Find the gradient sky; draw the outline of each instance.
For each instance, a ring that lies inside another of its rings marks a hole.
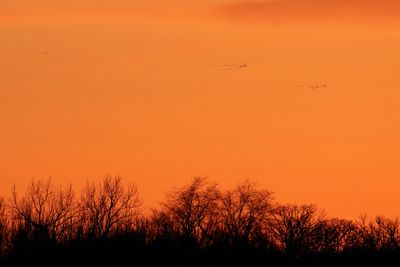
[[[203,0],[73,0],[1,0],[0,5],[0,192],[9,192],[15,182],[22,190],[31,179],[52,177],[57,184],[72,183],[78,187],[90,180],[100,179],[109,173],[135,181],[147,206],[153,206],[163,199],[165,192],[188,181],[192,176],[207,176],[227,188],[246,178],[256,180],[264,187],[273,191],[280,202],[316,203],[331,216],[356,217],[362,214],[395,216],[400,214],[400,74],[400,2],[393,0],[287,0],[263,1]],[[226,65],[237,66],[245,63],[247,68],[229,69]]]

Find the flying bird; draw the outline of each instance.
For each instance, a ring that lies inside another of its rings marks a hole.
[[[314,85],[309,87],[309,89],[313,90],[322,88],[326,88],[328,86],[325,84],[317,84],[319,85]]]
[[[242,69],[247,67],[247,64],[245,63],[235,63],[237,64],[232,64],[212,65],[206,67],[211,68],[212,68],[216,70],[217,71],[229,71]]]

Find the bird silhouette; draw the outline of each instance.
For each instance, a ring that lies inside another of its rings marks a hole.
[[[229,64],[215,65],[217,64],[207,66],[208,68],[212,68],[216,70],[217,71],[229,71],[241,69],[248,67],[246,63],[237,63],[235,64]]]

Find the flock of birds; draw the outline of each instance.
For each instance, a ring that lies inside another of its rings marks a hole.
[[[231,71],[238,70],[242,69],[247,68],[248,65],[245,63],[236,63],[234,64],[226,64],[218,65],[216,64],[207,66],[207,67],[216,71]],[[316,90],[320,89],[327,88],[327,84],[321,83],[317,83],[319,84],[307,85],[299,85],[296,87],[306,87],[311,90]]]
[[[248,67],[249,66],[245,63],[236,63],[232,64],[226,64],[218,65],[216,64],[207,66],[207,68],[209,68],[213,69],[217,71],[231,71],[244,69]],[[328,86],[325,84],[315,84],[307,87],[310,89],[311,90],[315,90],[325,88]],[[42,55],[47,55],[51,54],[47,51],[44,51],[39,53]],[[296,86],[299,87],[305,87],[307,86],[302,85],[300,86]]]

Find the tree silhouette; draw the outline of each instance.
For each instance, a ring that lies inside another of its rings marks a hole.
[[[277,208],[274,214],[274,224],[273,222],[274,235],[283,247],[288,256],[298,258],[303,255],[310,252],[310,250],[315,240],[314,238],[324,219],[324,214],[318,210],[316,206],[312,205],[284,205]]]
[[[43,238],[55,241],[63,236],[66,231],[72,227],[70,223],[74,215],[73,211],[74,207],[74,193],[71,186],[70,186],[65,189],[55,189],[52,185],[50,179],[44,182],[42,181],[33,181],[28,189],[27,193],[21,198],[18,197],[15,186],[13,190],[10,205],[14,219],[20,227],[24,227],[32,231],[39,239]]]
[[[399,249],[400,243],[400,225],[399,220],[398,218],[392,219],[387,218],[380,216],[378,216],[375,220],[377,226],[375,232],[376,230],[376,234],[379,238],[380,242],[380,249],[383,250],[394,250]]]
[[[162,205],[163,209],[162,210],[175,224],[178,232],[186,242],[194,242],[198,241],[201,243],[207,239],[211,230],[215,225],[215,219],[218,213],[218,202],[220,193],[216,184],[207,182],[205,178],[196,177],[190,184],[176,190],[168,195],[166,200]]]
[[[280,205],[274,201],[271,191],[260,189],[255,183],[244,181],[231,190],[221,191],[217,185],[204,178],[195,178],[188,184],[169,193],[159,209],[154,209],[149,215],[142,211],[137,188],[133,185],[124,185],[120,177],[107,176],[99,183],[88,183],[82,190],[80,198],[76,198],[71,186],[56,189],[50,181],[33,181],[24,195],[19,196],[14,188],[8,202],[0,197],[0,265],[63,265],[81,264],[102,266],[111,265],[115,266],[127,263],[138,264],[144,261],[146,266],[254,266],[310,266],[351,264],[355,266],[373,264],[381,266],[400,260],[400,221],[379,216],[370,221],[365,215],[356,220],[329,218],[314,205]]]
[[[7,244],[9,236],[9,222],[6,213],[6,204],[3,198],[0,197],[0,256],[4,256],[6,254],[7,248]]]
[[[272,194],[271,192],[257,189],[256,184],[246,180],[245,182],[236,186],[233,190],[224,192],[221,198],[221,213],[223,225],[223,230],[229,239],[228,243],[236,245],[245,244],[249,242],[256,241],[259,237],[268,235],[270,223],[274,209]]]
[[[132,226],[140,211],[141,202],[139,198],[137,188],[132,184],[125,188],[122,184],[121,177],[115,177],[107,176],[100,184],[87,184],[82,194],[78,205],[80,213],[80,222],[81,228],[85,236],[96,239],[108,237],[110,233]]]

